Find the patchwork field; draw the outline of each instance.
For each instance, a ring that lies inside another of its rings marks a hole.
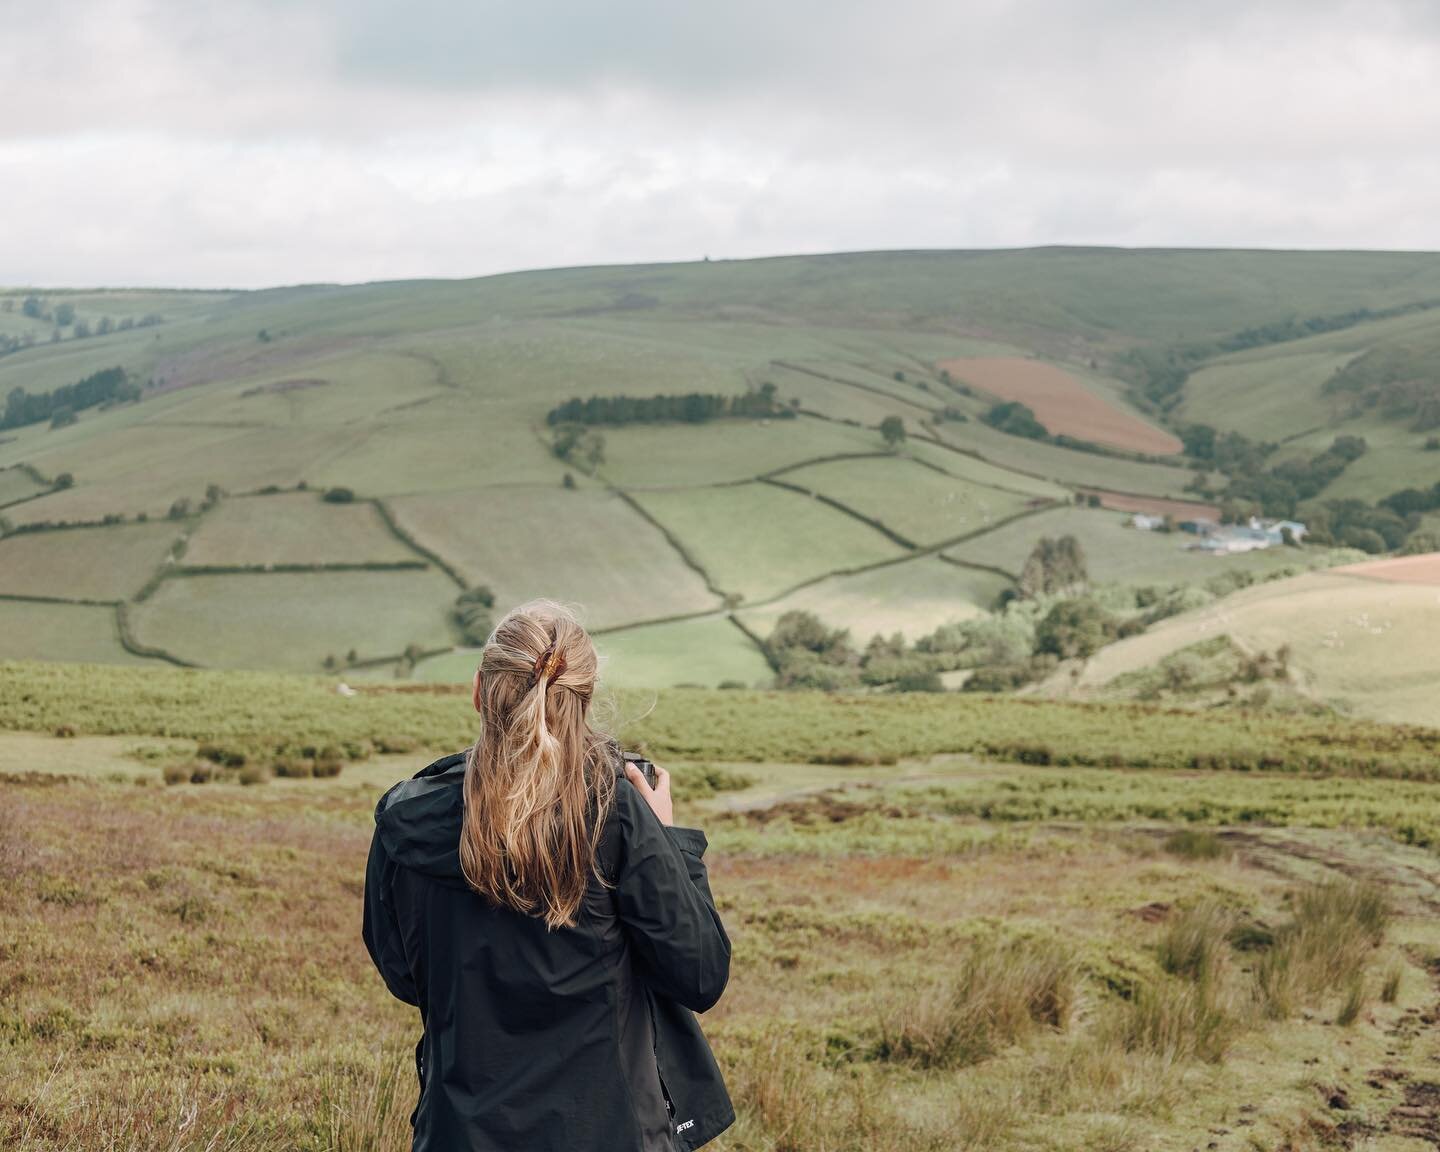
[[[198,529],[191,534],[182,563],[190,567],[386,563],[417,561],[421,558],[391,533],[374,507],[368,503],[338,504],[325,502],[319,493],[301,492],[226,499],[205,515]]]
[[[1440,726],[1440,590],[1432,583],[1400,583],[1395,580],[1324,571],[1242,590],[1213,604],[1157,624],[1150,631],[1100,650],[1072,683],[1081,696],[1101,690],[1118,676],[1154,666],[1168,655],[1207,639],[1225,635],[1251,653],[1288,647],[1290,673],[1304,693],[1358,715],[1399,722]]]
[[[1101,455],[1005,434],[976,420],[961,424],[943,423],[936,428],[936,434],[946,442],[973,452],[997,466],[1025,473],[1058,485],[1140,493],[1183,499],[1194,472],[1186,469]]]
[[[1029,407],[1051,435],[1067,435],[1078,439],[1144,454],[1167,455],[1179,453],[1183,447],[1176,436],[1115,405],[1066,370],[1039,360],[1012,357],[949,359],[939,364],[955,378],[1005,401],[1017,401]]]
[[[85,662],[99,664],[146,664],[152,662],[127,652],[121,644],[115,609],[109,606],[27,602],[0,599],[0,660],[49,660]]]
[[[120,601],[138,592],[162,564],[181,531],[179,524],[163,522],[27,533],[0,539],[0,594],[76,600]]]
[[[328,655],[342,662],[352,649],[361,660],[396,656],[413,644],[427,651],[455,643],[448,612],[458,590],[450,579],[434,568],[423,571],[360,571],[184,576],[165,580],[150,598],[130,610],[135,634],[140,643],[162,649],[190,662],[208,666],[238,668],[281,667],[292,670],[318,671]]]
[[[954,564],[932,554],[855,574],[831,576],[756,609],[740,611],[740,618],[758,634],[766,636],[783,613],[794,610],[814,612],[822,621],[848,626],[854,640],[861,644],[877,633],[887,636],[902,632],[911,642],[943,624],[971,618],[991,609],[1012,582],[995,573]]]
[[[877,530],[813,498],[763,483],[679,492],[645,492],[637,494],[637,501],[676,537],[718,588],[752,602],[779,594],[803,582],[840,569],[857,568],[903,555],[904,550]]]
[[[502,608],[542,595],[581,606],[589,627],[601,628],[716,608],[720,601],[668,543],[663,534],[618,495],[595,489],[567,491],[557,486],[540,489],[522,488],[459,491],[397,498],[390,504],[401,526],[456,567],[471,584],[489,584]]]
[[[725,420],[697,426],[631,427],[602,430],[606,447],[605,478],[622,488],[638,490],[740,482],[804,461],[837,454],[882,452],[884,440],[873,430],[805,418],[790,420],[749,421]]]
[[[777,479],[829,498],[883,525],[909,542],[923,546],[981,531],[1023,510],[1036,499],[994,489],[943,474],[903,458],[890,457],[856,461],[837,461],[812,465],[783,473]]]
[[[1064,502],[1073,496],[1072,490],[1061,485],[990,463],[970,453],[912,437],[903,446],[900,454],[920,460],[954,477],[985,487],[1033,498]]]

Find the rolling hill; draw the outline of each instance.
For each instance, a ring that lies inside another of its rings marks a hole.
[[[1121,514],[1073,507],[1080,491],[1117,508],[1192,496],[1197,464],[1178,453],[1180,427],[1195,421],[1281,443],[1276,459],[1320,451],[1337,432],[1361,431],[1373,447],[1323,493],[1376,499],[1398,488],[1440,481],[1440,454],[1428,452],[1412,381],[1440,342],[1440,255],[1050,249],[1007,252],[886,253],[531,272],[476,280],[305,286],[256,292],[0,291],[0,334],[19,346],[0,357],[0,397],[22,390],[42,419],[7,420],[0,438],[0,656],[314,669],[343,666],[352,674],[464,679],[473,663],[452,607],[465,587],[489,584],[500,607],[537,593],[580,602],[620,681],[637,684],[753,682],[769,673],[756,641],[788,607],[806,608],[866,639],[872,631],[921,633],[990,610],[1042,533],[1076,533],[1101,579],[1201,583],[1227,567],[1264,568],[1271,558],[1204,557],[1121,528]],[[774,408],[760,415],[594,427],[566,460],[557,456],[546,414],[570,398],[750,394],[773,384]],[[1167,413],[1137,398],[1134,353],[1189,349],[1183,394]],[[56,392],[118,366],[139,392],[76,408]],[[1026,439],[985,422],[998,402],[1033,399],[1044,439]],[[878,428],[893,416],[909,436],[888,444]]]

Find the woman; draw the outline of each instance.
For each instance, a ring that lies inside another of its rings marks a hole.
[[[692,1014],[716,1004],[728,980],[730,945],[708,888],[702,832],[672,827],[669,776],[661,768],[654,788],[587,719],[599,664],[591,640],[571,614],[554,603],[538,601],[514,610],[499,623],[484,647],[472,692],[481,732],[473,749],[440,760],[387,792],[379,804],[366,878],[364,940],[391,993],[420,1009],[424,1032],[415,1052],[421,1098],[412,1119],[416,1152],[650,1152],[695,1149],[728,1127],[735,1117],[716,1064]]]

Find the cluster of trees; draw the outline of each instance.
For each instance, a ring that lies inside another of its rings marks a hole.
[[[1338,435],[1327,449],[1312,456],[1288,460],[1267,469],[1266,462],[1279,446],[1271,442],[1255,441],[1236,431],[1222,432],[1207,424],[1188,424],[1179,430],[1186,452],[1193,460],[1229,475],[1229,484],[1220,493],[1205,492],[1222,499],[1222,520],[1239,521],[1253,514],[1284,518],[1296,516],[1299,503],[1315,498],[1354,461],[1367,453],[1367,443],[1362,436]]]
[[[22,387],[15,388],[8,394],[4,411],[0,416],[0,429],[7,429],[54,419],[58,413],[69,412],[69,422],[73,422],[73,413],[98,405],[139,400],[141,387],[132,381],[122,368],[114,367],[99,371],[72,385],[63,386],[48,393],[30,394]]]
[[[605,459],[605,441],[602,434],[581,424],[571,423],[556,426],[552,436],[552,452],[557,458],[593,475]],[[566,487],[573,487],[573,477]]]
[[[1374,409],[1391,419],[1409,419],[1415,431],[1426,431],[1440,427],[1440,345],[1408,345],[1383,345],[1370,350],[1341,367],[1326,383],[1325,390],[1330,393],[1350,393],[1360,409]]]
[[[1014,401],[994,404],[982,417],[983,421],[998,430],[1008,434],[1031,439],[1044,440],[1049,436],[1047,429],[1040,423],[1031,409],[1023,403]]]
[[[646,397],[620,395],[592,396],[587,399],[573,398],[551,409],[546,418],[548,425],[617,425],[681,422],[696,423],[722,418],[794,417],[794,408],[782,408],[777,402],[775,385],[767,381],[758,389],[732,396],[694,392],[682,394],[658,394]]]
[[[812,612],[792,611],[781,615],[765,644],[767,657],[777,670],[776,683],[780,688],[816,688],[828,691],[867,686],[888,686],[898,691],[940,691],[943,687],[934,661],[909,650],[899,633],[887,638],[876,634],[862,652],[853,646],[848,629],[828,629]]]
[[[71,301],[60,301],[52,309],[44,298],[33,294],[23,298],[20,311],[26,317],[40,322],[53,324],[50,339],[51,343],[59,342],[64,336],[63,330],[69,326],[73,339],[84,339],[95,335],[102,336],[113,332],[153,326],[163,322],[163,317],[157,313],[150,313],[138,318],[126,316],[117,322],[108,316],[103,316],[92,325],[90,321],[77,317],[75,306]],[[33,346],[38,342],[34,330],[15,334],[0,334],[0,355]],[[0,303],[0,310],[14,312],[14,297],[6,297]]]
[[[1262,515],[1274,517],[1295,517],[1300,502],[1314,498],[1367,450],[1365,438],[1347,435],[1337,437],[1329,448],[1313,456],[1285,461],[1263,472],[1234,473],[1224,495],[1229,504],[1246,504],[1258,508]]]
[[[1075,535],[1067,535],[1057,538],[1042,537],[1033,549],[1022,570],[1019,583],[1020,596],[1032,599],[1042,596],[1059,596],[1072,595],[1084,589],[1088,582],[1088,565],[1083,549]]]

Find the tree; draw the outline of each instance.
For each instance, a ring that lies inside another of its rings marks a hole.
[[[903,421],[899,416],[892,415],[884,418],[880,425],[880,431],[887,446],[893,450],[898,448],[908,438]]]
[[[24,298],[22,306],[22,314],[28,318],[37,319],[41,316],[43,309],[43,302],[40,297],[34,295],[30,295]]]
[[[77,422],[77,417],[73,409],[68,407],[62,407],[55,410],[52,415],[50,425],[51,429],[59,429],[72,425]]]
[[[1075,536],[1068,535],[1058,538],[1042,537],[1035,546],[1023,567],[1020,579],[1020,591],[1023,596],[1032,599],[1045,595],[1060,595],[1071,594],[1085,587],[1088,582],[1088,568],[1083,549]]]
[[[64,490],[73,487],[75,482],[73,474],[69,472],[63,472],[55,477],[54,486],[57,490]]]
[[[1088,658],[1118,635],[1118,625],[1114,618],[1092,599],[1074,599],[1058,602],[1038,624],[1036,630],[1036,653],[1050,653],[1061,659]]]
[[[1018,402],[1004,402],[995,405],[981,418],[988,424],[1000,431],[1020,437],[1041,440],[1048,438],[1048,432],[1028,406]]]
[[[492,611],[494,603],[494,594],[488,585],[478,585],[468,589],[457,598],[452,614],[460,630],[464,643],[477,646],[485,643],[493,627]]]
[[[54,311],[54,321],[57,326],[64,327],[71,325],[75,318],[75,309],[73,304],[69,302],[64,302],[57,305]]]
[[[563,474],[562,481],[562,487],[568,490],[573,490],[576,486],[576,482],[574,476],[571,472],[567,471]]]
[[[91,334],[90,328],[87,322],[83,320],[76,320],[72,334],[74,338],[79,339],[88,338]]]
[[[113,322],[109,316],[103,316],[99,321],[96,328],[96,333],[101,336],[109,334],[113,329]]]
[[[334,504],[348,504],[354,502],[355,496],[354,491],[347,487],[334,487],[326,490],[323,496],[323,501]]]

